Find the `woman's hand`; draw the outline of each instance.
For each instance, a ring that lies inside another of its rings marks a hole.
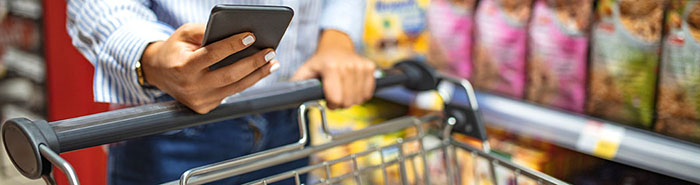
[[[339,108],[347,108],[353,105],[360,104],[370,99],[373,95],[375,87],[374,71],[376,67],[373,62],[357,54],[354,49],[352,42],[346,34],[335,30],[327,30],[323,32],[316,54],[303,65],[292,78],[292,80],[303,80],[313,78],[321,78],[328,107],[332,109]]]
[[[246,48],[255,42],[255,36],[251,33],[241,33],[203,47],[200,47],[205,30],[205,24],[185,24],[180,27],[165,41],[151,43],[145,50],[141,60],[142,69],[147,82],[172,96],[180,102],[198,113],[206,113],[217,107],[225,97],[245,90],[280,67],[279,61],[274,60],[276,53],[271,49],[263,50],[253,55],[238,61],[230,65],[211,71],[209,67],[230,55]]]

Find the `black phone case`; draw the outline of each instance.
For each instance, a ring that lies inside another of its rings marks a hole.
[[[231,64],[237,61],[267,48],[271,48],[276,49],[292,19],[294,13],[291,8],[284,6],[265,6],[243,5],[216,5],[212,10],[209,19],[202,44],[204,46],[242,32],[251,32],[256,36],[256,41],[249,47],[239,52],[233,54],[209,67],[211,71]]]

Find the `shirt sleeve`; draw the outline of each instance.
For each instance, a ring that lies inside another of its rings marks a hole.
[[[135,71],[135,64],[140,59],[145,48],[150,42],[166,40],[174,30],[171,26],[158,21],[156,15],[150,8],[150,1],[146,0],[69,0],[67,10],[67,30],[72,40],[72,44],[88,59],[95,69],[93,85],[94,100],[98,102],[125,104],[139,104],[153,102],[156,97],[163,94],[160,90],[144,89],[139,85]]]
[[[335,29],[348,34],[355,44],[355,46],[359,46],[363,33],[366,2],[365,0],[324,0],[323,8],[320,25],[322,29]]]

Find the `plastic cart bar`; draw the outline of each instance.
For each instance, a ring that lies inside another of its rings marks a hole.
[[[50,161],[46,160],[42,153],[59,153],[126,140],[219,121],[243,116],[258,113],[297,107],[307,101],[323,99],[323,90],[318,80],[310,80],[302,82],[290,83],[265,88],[247,91],[228,98],[218,107],[207,114],[198,114],[175,101],[145,105],[53,122],[48,122],[41,120],[34,121],[23,118],[10,119],[2,125],[2,135],[5,147],[15,167],[27,178],[36,179],[49,174],[51,169]],[[392,69],[382,71],[376,82],[377,89],[398,85],[402,85],[412,90],[425,90],[434,88],[437,80],[433,71],[423,63],[410,61],[399,63]],[[39,150],[47,146],[51,151]]]

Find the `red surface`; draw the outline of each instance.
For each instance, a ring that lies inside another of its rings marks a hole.
[[[50,120],[59,120],[106,111],[109,108],[107,104],[94,103],[92,93],[92,81],[93,67],[71,44],[71,40],[67,34],[65,25],[66,9],[66,1],[58,0],[43,0],[45,55],[47,66],[48,114]],[[71,163],[76,170],[81,184],[94,185],[105,184],[106,167],[106,155],[100,146],[62,154],[61,156]],[[60,185],[68,185],[67,180],[59,170],[54,169],[56,179]]]

